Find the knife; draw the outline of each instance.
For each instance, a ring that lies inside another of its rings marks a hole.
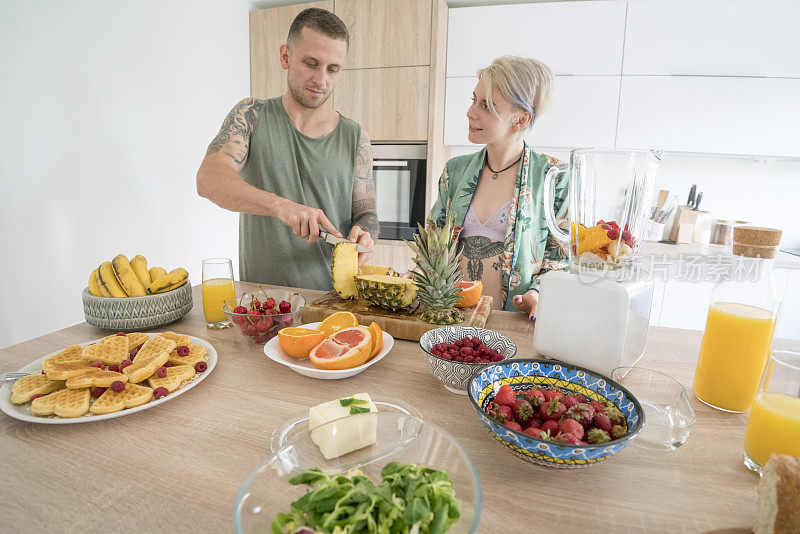
[[[349,240],[342,238],[337,237],[323,230],[320,230],[319,233],[320,238],[324,239],[327,243],[334,244],[349,242]],[[360,253],[372,253],[372,250],[360,244],[357,244],[357,251]]]
[[[697,194],[694,204],[693,210],[696,211],[698,210],[700,202],[701,202],[703,195],[703,193],[701,192]]]
[[[696,184],[692,184],[689,194],[687,202],[687,206],[691,208],[695,207],[694,206],[696,191],[696,187],[697,188]]]

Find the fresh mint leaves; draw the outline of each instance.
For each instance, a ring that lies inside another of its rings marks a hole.
[[[370,408],[355,406],[351,406],[350,409],[349,413],[352,414],[365,413],[370,412]]]
[[[271,526],[272,534],[292,534],[303,527],[312,529],[316,532],[349,534],[372,533],[386,534],[407,532],[415,526],[420,534],[441,534],[457,522],[461,515],[461,501],[456,499],[451,480],[446,472],[416,465],[390,462],[381,470],[382,482],[376,485],[359,471],[328,477],[318,468],[311,469],[297,475],[288,481],[293,485],[311,485],[310,491],[292,503],[290,513],[278,513]]]
[[[368,402],[367,401],[352,397],[348,398],[344,398],[338,400],[341,406],[345,407],[357,404],[365,404]]]

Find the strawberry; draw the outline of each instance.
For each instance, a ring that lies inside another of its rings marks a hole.
[[[559,430],[559,425],[557,421],[552,421],[548,420],[543,423],[539,428],[543,432],[547,432],[552,435],[555,435]]]
[[[513,413],[509,407],[495,404],[489,408],[488,415],[496,420],[501,423],[505,423],[508,421],[513,421]]]
[[[613,424],[617,425],[621,425],[625,422],[625,418],[621,411],[614,405],[610,403],[607,403],[604,412],[610,419]]]
[[[598,401],[590,401],[589,403],[591,407],[595,410],[596,413],[604,413],[606,406],[606,404],[602,402]]]
[[[568,409],[577,404],[584,402],[584,400],[581,396],[577,395],[569,395],[562,398],[562,402],[566,407]]]
[[[613,425],[612,427],[611,434],[614,440],[615,439],[619,439],[625,436],[626,432],[624,428],[620,425]]]
[[[540,439],[544,439],[541,437],[543,433],[540,428],[530,427],[529,427],[524,430],[524,434],[525,433],[535,438]]]
[[[542,405],[539,409],[539,414],[543,420],[549,420],[556,421],[560,420],[566,411],[566,408],[555,396],[551,401]]]
[[[514,430],[522,432],[522,428],[520,424],[514,421],[510,421],[505,423],[506,426]]]
[[[593,428],[588,432],[587,437],[587,441],[590,443],[605,443],[611,441],[611,437],[608,432],[600,428]]]
[[[532,417],[528,423],[528,427],[533,427],[537,428],[541,427],[543,422],[541,418],[540,418],[537,413],[533,418]]]
[[[560,433],[556,436],[555,440],[567,444],[575,445],[579,445],[581,440],[576,437],[575,435],[567,433]]]
[[[526,392],[525,400],[527,400],[533,408],[538,408],[545,403],[545,397],[541,390],[537,388],[535,388]]]
[[[568,418],[559,422],[559,429],[560,433],[565,434],[573,435],[580,441],[584,436],[584,429],[582,425],[577,421],[573,419]]]
[[[516,402],[513,409],[515,420],[523,426],[527,426],[528,422],[533,418],[535,412],[533,408],[529,402],[525,400],[521,400]]]
[[[560,390],[556,388],[551,388],[543,392],[544,397],[545,401],[549,403],[554,397],[560,400],[564,398],[564,393]]]
[[[612,427],[612,423],[608,415],[601,413],[596,413],[593,419],[593,423],[596,428],[601,429],[605,431],[610,434]]]
[[[516,395],[513,390],[509,385],[505,384],[500,387],[494,399],[497,404],[507,406],[512,408],[517,401]]]
[[[573,419],[580,423],[585,428],[589,426],[592,423],[595,412],[588,403],[580,403],[573,406],[566,411],[565,417]]]

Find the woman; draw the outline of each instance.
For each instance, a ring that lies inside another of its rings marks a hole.
[[[440,178],[438,199],[429,216],[442,226],[448,211],[462,229],[460,236],[463,246],[462,273],[464,280],[482,280],[484,294],[493,296],[495,309],[510,309],[511,304],[528,314],[531,321],[535,321],[540,276],[550,270],[567,268],[569,256],[547,229],[542,198],[544,178],[549,168],[558,163],[557,159],[533,151],[522,138],[531,128],[536,116],[549,109],[552,98],[553,74],[548,66],[532,59],[504,55],[477,73],[479,77],[468,112],[470,142],[486,145],[477,153],[453,158],[448,161]],[[556,183],[554,209],[560,225],[564,223],[567,207],[567,178],[563,173]]]

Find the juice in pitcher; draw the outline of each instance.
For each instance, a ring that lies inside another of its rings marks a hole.
[[[202,299],[204,315],[207,322],[224,322],[227,318],[222,308],[225,302],[235,298],[234,280],[217,278],[203,281],[202,286]]]
[[[702,341],[693,386],[695,395],[702,401],[716,408],[734,412],[744,412],[750,409],[768,356],[775,324],[775,313],[756,307],[743,304],[720,302],[710,306],[705,332]]]
[[[771,453],[786,454],[792,456],[800,456],[800,398],[790,396],[785,394],[763,392],[758,395],[753,405],[745,434],[744,449],[747,456],[761,466],[766,464]]]

